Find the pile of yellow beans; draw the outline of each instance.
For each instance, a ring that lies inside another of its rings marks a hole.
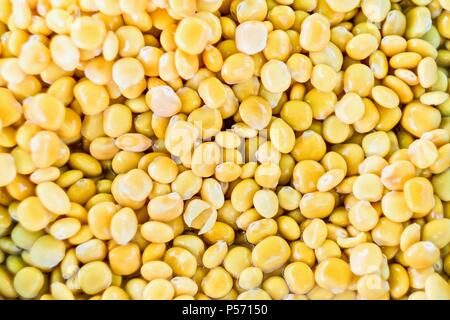
[[[450,299],[450,0],[0,0],[0,299],[178,299],[272,299],[277,300],[364,299]]]

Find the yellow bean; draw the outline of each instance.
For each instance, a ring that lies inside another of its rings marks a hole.
[[[288,260],[290,253],[290,249],[286,241],[280,237],[276,236],[270,236],[257,244],[252,253],[252,261],[255,266],[261,268],[265,272],[270,272],[282,266]]]
[[[325,48],[328,43],[330,39],[330,24],[328,20],[323,15],[319,14],[313,14],[304,19],[303,21],[300,34],[300,44],[303,49],[310,51],[319,51]]]

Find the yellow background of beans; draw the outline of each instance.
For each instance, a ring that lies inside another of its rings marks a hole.
[[[450,0],[0,0],[0,299],[8,299],[346,299],[450,299]]]

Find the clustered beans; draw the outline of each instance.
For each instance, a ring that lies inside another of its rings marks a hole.
[[[450,0],[0,0],[0,299],[275,299],[350,299],[450,299]]]

